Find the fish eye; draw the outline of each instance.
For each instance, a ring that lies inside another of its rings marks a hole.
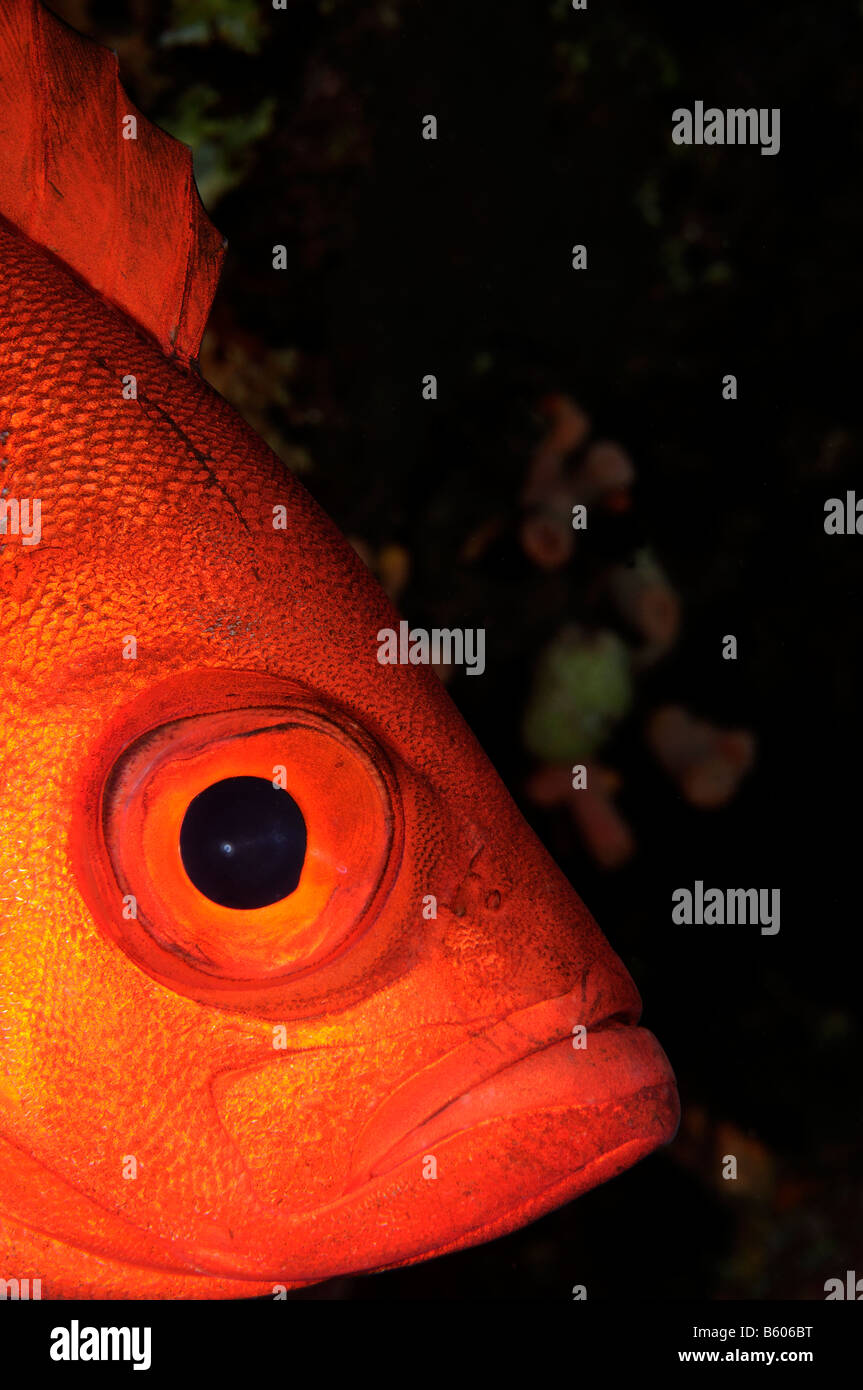
[[[280,901],[293,893],[299,883],[306,852],[307,838],[305,820],[295,800],[285,790],[262,778],[243,776],[220,779],[195,796],[187,808],[180,831],[180,853],[187,875],[198,890],[208,899],[223,906],[241,910],[253,910]]]
[[[263,1008],[298,977],[342,956],[370,929],[399,872],[403,831],[396,775],[381,747],[349,718],[314,707],[266,705],[187,715],[125,734],[124,745],[106,744],[100,782],[76,850],[82,884],[102,928],[146,973],[173,990],[210,1002]]]

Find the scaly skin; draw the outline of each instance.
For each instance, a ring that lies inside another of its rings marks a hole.
[[[0,859],[0,1276],[41,1277],[45,1297],[236,1297],[416,1260],[504,1233],[612,1175],[673,1136],[678,1114],[674,1080],[659,1046],[635,1024],[640,1004],[632,983],[582,903],[539,845],[434,675],[422,667],[377,664],[378,630],[398,623],[387,599],[331,522],[229,406],[39,248],[0,222],[0,434],[4,495],[42,500],[42,543],[29,547],[11,533],[0,539],[0,692],[3,712]],[[315,881],[301,880],[303,917],[290,901],[251,914],[215,908],[186,882],[171,833],[195,789],[240,770],[268,776],[283,764],[315,847]],[[589,1032],[587,1049],[572,1048],[571,1029],[613,1016],[618,1024]],[[123,399],[122,378],[137,376],[138,400]],[[123,917],[125,893],[137,897],[138,919]],[[287,529],[273,529],[276,506],[287,508]],[[465,1091],[468,1096],[438,1121],[430,1118]],[[427,894],[437,897],[437,917],[423,915]]]

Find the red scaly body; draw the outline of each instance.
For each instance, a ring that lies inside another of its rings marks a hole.
[[[208,299],[207,286],[191,279],[159,323],[131,288],[127,302],[87,272],[85,236],[60,261],[34,242],[33,196],[12,206],[0,196],[0,468],[4,498],[41,501],[41,539],[0,535],[0,692],[3,706],[0,862],[0,1275],[41,1279],[46,1297],[238,1297],[423,1258],[507,1232],[624,1168],[673,1135],[678,1115],[674,1080],[658,1043],[635,1025],[640,1005],[634,986],[583,905],[534,837],[434,675],[425,667],[378,664],[378,631],[398,621],[382,591],[306,491],[187,363],[201,334],[182,306]],[[296,892],[251,912],[212,903],[187,878],[177,841],[185,809],[201,789],[235,775],[271,779],[279,767],[308,827],[308,849]],[[0,57],[4,52],[36,12],[30,0],[14,0],[0,28]],[[52,23],[32,61],[47,64],[55,37]],[[0,118],[0,167],[11,127]],[[587,1026],[587,1047],[572,1046],[577,1026]]]

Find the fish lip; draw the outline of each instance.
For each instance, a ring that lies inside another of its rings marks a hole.
[[[575,1072],[567,1079],[567,1066],[572,1070],[575,1025],[584,1021],[588,1048],[578,1054],[592,1059],[585,1072],[608,1088],[609,1077],[618,1077],[614,1067],[628,1069],[628,1053],[632,1053],[633,1088],[616,1091],[617,1100],[653,1085],[676,1089],[672,1071],[658,1043],[648,1031],[637,1027],[642,1002],[629,976],[621,971],[600,1015],[587,1021],[579,1018],[585,992],[584,987],[514,1012],[470,1036],[468,1040],[404,1081],[374,1112],[356,1142],[345,1195],[386,1174],[432,1145],[496,1116],[488,1100],[488,1087],[498,1079],[504,1102],[499,1117],[531,1108],[531,1103],[506,1107],[507,1093],[517,1092],[531,1071],[539,1078],[535,1108],[590,1106],[599,1102],[579,1098]],[[650,1147],[669,1140],[674,1132],[666,1125]],[[604,1068],[599,1053],[619,1061]],[[477,1097],[476,1116],[471,1118],[472,1097]],[[591,1037],[598,1046],[588,1052]]]

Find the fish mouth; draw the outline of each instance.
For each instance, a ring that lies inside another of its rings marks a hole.
[[[675,1078],[661,1046],[649,1031],[638,1026],[642,1001],[629,978],[617,980],[605,1010],[591,1020],[583,1018],[584,987],[511,1013],[408,1079],[376,1110],[356,1143],[346,1195],[418,1158],[434,1156],[434,1147],[488,1125],[538,1112],[560,1112],[561,1125],[572,1128],[574,1141],[584,1132],[584,1147],[573,1143],[573,1174],[617,1150],[624,1154],[617,1171],[674,1138],[680,1118]],[[573,1187],[573,1195],[594,1183],[583,1180]]]

